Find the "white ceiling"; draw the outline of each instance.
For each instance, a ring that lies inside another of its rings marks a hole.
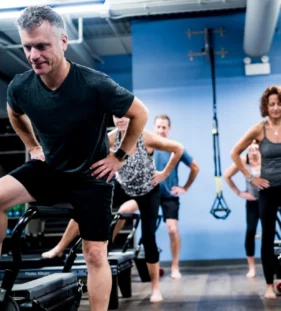
[[[89,10],[79,14],[75,13],[69,14],[64,16],[69,37],[74,40],[78,38],[78,17],[83,17],[83,38],[82,43],[69,45],[68,56],[74,61],[91,67],[95,67],[95,61],[102,62],[102,57],[106,55],[127,54],[131,54],[131,20],[135,18],[148,18],[152,17],[159,18],[166,17],[170,14],[177,14],[180,16],[197,12],[220,10],[246,9],[246,0],[164,0],[160,1],[154,0],[147,1],[141,0],[107,0],[104,5],[104,9],[99,12],[93,12]],[[28,68],[22,49],[6,49],[4,45],[19,44],[20,40],[13,19],[6,19],[0,18],[0,74],[12,77],[18,72],[22,72]],[[43,0],[47,3],[58,4],[65,4],[66,1],[53,0],[53,1]],[[67,0],[67,2],[85,2],[91,0]]]

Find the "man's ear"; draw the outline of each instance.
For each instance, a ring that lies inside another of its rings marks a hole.
[[[68,36],[65,34],[63,34],[61,38],[63,49],[64,53],[67,49],[68,43]]]

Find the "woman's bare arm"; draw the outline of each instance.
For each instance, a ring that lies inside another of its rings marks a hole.
[[[176,141],[166,138],[164,138],[149,131],[145,130],[143,132],[143,136],[144,142],[148,152],[151,153],[155,150],[159,150],[164,151],[171,152],[171,156],[167,164],[164,169],[161,173],[163,174],[165,178],[163,180],[168,177],[172,170],[176,165],[180,159],[181,156],[184,150],[184,149],[183,145]]]
[[[251,144],[254,139],[258,140],[262,131],[263,125],[263,123],[259,123],[248,130],[245,134],[234,146],[231,152],[231,157],[239,171],[247,178],[248,178],[252,175],[251,174],[247,169],[245,164],[242,160],[240,156],[241,153]]]

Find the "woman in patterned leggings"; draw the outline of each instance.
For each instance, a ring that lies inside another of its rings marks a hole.
[[[159,286],[159,254],[156,242],[155,232],[160,200],[159,183],[166,179],[179,160],[184,149],[182,145],[172,140],[161,137],[146,130],[144,130],[138,140],[128,159],[124,162],[124,166],[118,171],[116,176],[117,184],[113,201],[114,206],[118,206],[132,199],[136,201],[139,207],[142,224],[142,241],[144,246],[147,265],[150,274],[152,291],[150,299],[151,302],[158,302],[163,300]],[[53,249],[46,253],[41,254],[44,257],[52,257],[57,256],[62,253],[65,248],[75,236],[79,235],[79,230],[76,222],[72,219],[65,233],[59,244]],[[114,122],[117,128],[108,134],[111,149],[112,148],[118,148],[126,131],[130,119],[122,117],[121,119],[114,117]],[[153,150],[161,150],[171,152],[170,160],[167,164],[163,171],[159,172],[156,171],[153,159]]]

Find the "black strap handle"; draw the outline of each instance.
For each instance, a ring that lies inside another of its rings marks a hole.
[[[211,209],[210,212],[216,219],[220,219],[225,220],[231,212],[231,211],[228,207],[224,198],[223,195],[221,195],[216,197]]]
[[[212,93],[213,105],[213,124],[212,128],[213,144],[214,173],[216,188],[216,197],[211,209],[210,213],[217,219],[226,219],[231,211],[228,207],[222,193],[222,179],[221,160],[220,153],[219,134],[219,130],[217,114],[217,109],[216,86],[215,63],[215,55],[212,42],[212,30],[208,29],[205,29],[205,51],[207,58],[209,58],[211,66]]]

